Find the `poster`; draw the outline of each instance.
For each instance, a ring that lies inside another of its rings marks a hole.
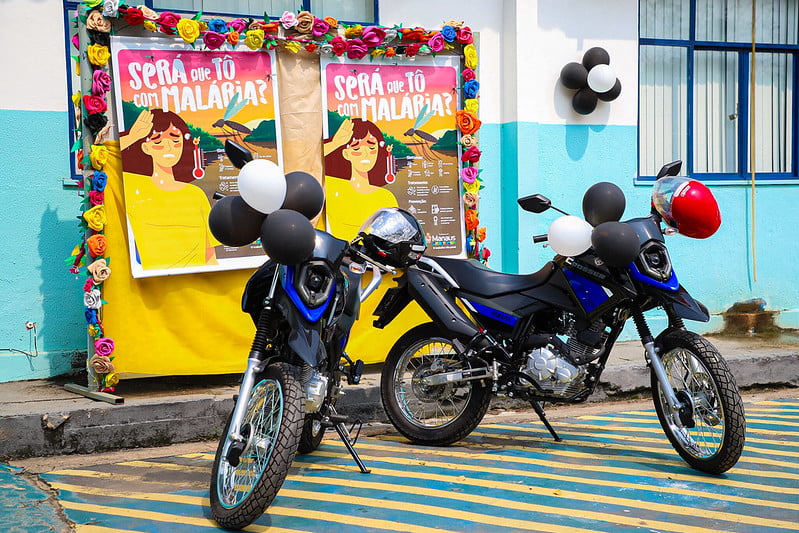
[[[459,148],[455,114],[458,108],[457,73],[458,58],[449,57],[417,57],[413,61],[373,64],[349,61],[345,58],[322,58],[323,107],[326,111],[323,149],[324,155],[327,226],[330,232],[343,239],[353,239],[364,220],[378,208],[396,206],[407,210],[422,223],[427,238],[429,255],[464,256],[464,229],[459,180]]]
[[[163,37],[137,38],[113,36],[112,41],[115,97],[122,158],[124,194],[132,277],[144,277],[258,267],[266,259],[259,241],[243,247],[229,247],[217,241],[208,229],[208,214],[215,201],[224,196],[238,194],[236,169],[224,153],[224,142],[229,139],[247,148],[255,157],[271,160],[282,168],[282,161],[277,90],[273,78],[275,59],[273,52],[242,50],[195,50],[181,41],[165,44]]]

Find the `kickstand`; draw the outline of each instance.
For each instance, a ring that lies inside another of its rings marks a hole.
[[[362,473],[370,473],[370,469],[367,469],[355,450],[353,446],[353,441],[350,440],[349,432],[342,422],[334,423],[334,427],[345,446],[355,461]]]
[[[560,442],[562,440],[551,425],[546,416],[543,408],[540,403],[532,399],[530,403],[542,422],[551,434],[556,442]]]

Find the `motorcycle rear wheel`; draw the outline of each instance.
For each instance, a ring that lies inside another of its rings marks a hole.
[[[316,450],[320,445],[324,436],[326,428],[322,425],[321,418],[318,414],[309,414],[305,416],[298,448],[298,454],[307,454]]]
[[[669,333],[660,340],[661,358],[671,385],[681,401],[690,403],[693,416],[694,427],[687,427],[682,423],[679,413],[670,406],[653,371],[651,375],[653,399],[660,423],[673,447],[688,464],[701,471],[716,475],[725,472],[736,464],[743,450],[745,439],[745,416],[741,398],[733,376],[723,358],[711,343],[699,335],[688,331],[681,330]]]
[[[467,368],[469,364],[458,355],[452,344],[452,340],[441,335],[441,331],[433,324],[429,323],[415,327],[402,336],[392,348],[384,364],[381,376],[381,397],[385,412],[396,429],[409,440],[418,444],[442,446],[451,444],[464,438],[479,424],[488,409],[491,397],[490,388],[484,381],[470,381],[428,386],[423,385],[420,379],[438,372]]]
[[[237,465],[233,466],[228,458],[235,457],[234,444],[228,437],[232,412],[219,443],[212,469],[210,499],[212,516],[220,526],[230,529],[241,529],[258,519],[272,502],[283,483],[296,453],[303,422],[303,393],[296,367],[283,363],[269,365],[252,390],[241,431],[246,440]]]

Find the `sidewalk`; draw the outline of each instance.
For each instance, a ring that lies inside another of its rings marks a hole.
[[[75,379],[59,378],[0,384],[0,461],[28,457],[109,451],[127,448],[150,447],[217,438],[233,406],[232,397],[237,391],[238,374],[217,376],[188,376],[132,379],[124,380],[118,385],[116,394],[124,399],[124,403],[115,405],[90,399],[64,389],[64,384],[71,382],[84,385]],[[799,336],[792,334],[773,338],[752,338],[708,337],[726,359],[740,387],[767,386],[799,387]],[[642,346],[637,342],[623,342],[615,346],[598,388],[589,401],[593,402],[649,392],[649,372],[644,363]],[[345,396],[338,402],[339,411],[367,422],[385,421],[379,392],[380,366],[367,367],[360,385],[345,387]],[[524,408],[523,404],[511,405],[506,398],[495,399],[495,408]],[[531,410],[531,420],[538,419]]]

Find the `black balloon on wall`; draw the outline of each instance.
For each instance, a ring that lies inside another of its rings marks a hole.
[[[311,174],[300,171],[297,171],[286,174],[286,196],[282,206],[283,209],[291,209],[299,212],[310,220],[317,216],[321,210],[324,202],[324,193],[320,183]]]
[[[216,239],[225,245],[237,247],[248,245],[256,240],[260,236],[262,224],[266,215],[253,209],[239,196],[225,196],[217,201],[213,206],[209,214],[209,229]]]
[[[609,102],[617,98],[621,91],[621,84],[610,66],[610,57],[607,51],[600,47],[593,47],[584,53],[581,63],[573,62],[567,63],[562,69],[559,78],[564,87],[577,91],[572,98],[572,106],[575,112],[584,115],[589,114],[595,110],[599,100]]]
[[[610,90],[603,93],[600,93],[597,95],[599,99],[605,102],[611,101],[615,99],[620,95],[621,89],[621,84],[617,77],[614,86]]]
[[[607,51],[600,47],[594,47],[585,52],[582,61],[583,66],[590,71],[595,66],[601,64],[610,65],[610,57]]]
[[[594,111],[597,105],[597,95],[589,87],[583,87],[575,93],[572,99],[572,106],[575,111],[580,114],[586,115]]]
[[[570,89],[578,89],[586,85],[588,73],[587,69],[580,63],[574,62],[570,62],[563,67],[560,74],[560,79],[564,86]]]
[[[302,213],[289,209],[278,209],[267,216],[261,227],[261,239],[264,250],[271,259],[282,264],[290,265],[299,263],[305,260],[312,254],[315,244],[315,231],[309,220]]]

